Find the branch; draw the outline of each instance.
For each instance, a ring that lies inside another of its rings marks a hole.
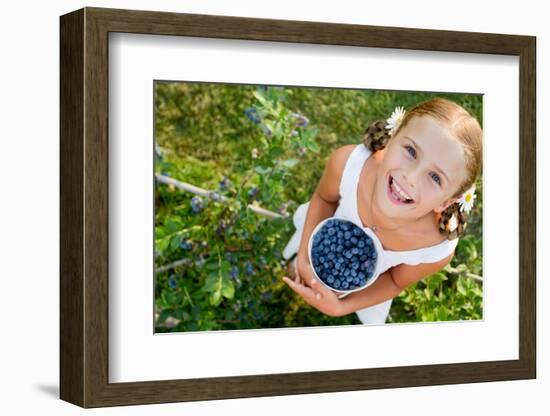
[[[473,273],[467,272],[463,274],[466,276],[480,282],[483,282],[483,280],[482,276],[477,275]],[[445,270],[453,274],[462,274],[463,272],[455,268],[448,266]]]
[[[166,265],[155,268],[155,273],[159,273],[167,270],[174,269],[174,268],[179,266],[184,265],[191,263],[190,259],[185,258],[173,262]]]
[[[210,198],[211,194],[217,191],[208,190],[183,182],[179,181],[167,176],[155,172],[155,176],[158,182],[169,185],[172,185],[177,188],[206,198]],[[287,218],[290,214],[281,215],[281,214],[259,207],[261,206],[249,204],[247,208],[259,215],[265,216],[271,218]],[[227,202],[228,198],[220,194],[220,200],[223,202]]]

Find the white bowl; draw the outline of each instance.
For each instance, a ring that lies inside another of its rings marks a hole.
[[[314,229],[310,237],[308,244],[308,257],[313,271],[316,278],[326,287],[337,293],[343,294],[341,297],[347,296],[349,294],[364,289],[374,283],[380,275],[380,271],[382,264],[382,258],[383,248],[378,238],[370,228],[363,227],[348,219],[339,217],[328,217],[320,222]],[[367,280],[365,285],[353,289],[347,290],[337,289],[330,286],[323,281],[317,274],[313,265],[311,253],[314,238],[317,233],[323,226],[327,222],[332,220],[345,221],[359,228],[373,241],[377,254],[374,270],[371,278]]]

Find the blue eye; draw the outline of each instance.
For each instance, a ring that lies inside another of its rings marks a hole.
[[[407,151],[411,156],[415,158],[416,156],[416,151],[412,146],[408,145],[407,145],[405,146],[404,146]]]
[[[441,185],[441,179],[439,175],[435,173],[432,172],[430,175],[435,182],[439,185]]]

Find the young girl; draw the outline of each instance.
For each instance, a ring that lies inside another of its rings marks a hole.
[[[282,254],[287,260],[297,253],[294,262],[295,279],[283,278],[286,283],[310,305],[331,316],[341,316],[355,312],[364,324],[385,323],[393,298],[411,284],[442,269],[452,259],[459,237],[464,231],[466,218],[474,199],[475,181],[482,163],[482,131],[476,119],[460,106],[450,100],[435,98],[418,105],[408,112],[399,107],[387,121],[377,121],[367,128],[362,144],[341,146],[331,154],[319,183],[310,201],[299,206],[294,216],[296,231]],[[377,280],[367,288],[341,297],[318,281],[313,272],[308,255],[308,244],[312,231],[320,221],[331,216],[349,219],[361,227],[371,227],[383,246],[383,267]]]

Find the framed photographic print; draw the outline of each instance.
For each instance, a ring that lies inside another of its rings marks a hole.
[[[60,398],[83,407],[93,407],[526,379],[536,378],[536,258],[535,37],[524,36],[95,8],[84,8],[60,17],[61,176],[60,359]],[[415,223],[415,233],[394,232],[392,227]]]

